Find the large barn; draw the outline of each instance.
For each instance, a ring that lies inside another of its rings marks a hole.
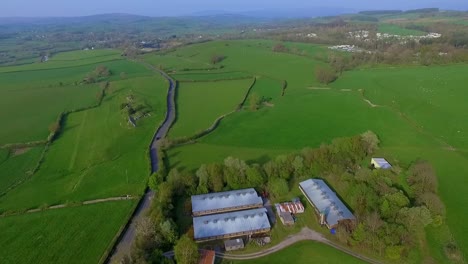
[[[354,216],[351,212],[338,197],[323,180],[317,179],[309,179],[299,184],[301,190],[315,210],[317,214],[321,219],[321,224],[325,225],[330,229],[337,227],[339,222],[348,220],[352,221],[356,220]]]
[[[228,212],[244,210],[249,209],[259,208],[263,207],[263,200],[252,187],[247,189],[223,192],[206,194],[200,195],[195,195],[191,197],[192,207],[192,212],[193,216],[200,216]]]
[[[267,214],[267,210],[264,208],[258,208],[260,209],[255,209],[239,211],[210,215],[201,216],[193,218],[194,237],[197,242],[231,238],[244,236],[261,234],[269,232],[271,228]]]

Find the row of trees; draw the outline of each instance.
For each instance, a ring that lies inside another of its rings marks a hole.
[[[87,74],[85,78],[83,79],[83,83],[88,84],[92,84],[102,80],[103,79],[108,77],[111,76],[112,73],[111,72],[107,67],[103,65],[100,65],[96,67],[95,70]]]

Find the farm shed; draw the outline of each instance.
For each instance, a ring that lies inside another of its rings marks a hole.
[[[379,169],[389,169],[393,167],[391,165],[386,159],[382,158],[372,158],[371,160],[371,164],[374,168]]]
[[[351,212],[338,197],[323,180],[317,179],[310,179],[305,181],[304,181],[299,184],[300,189],[314,208],[317,214],[321,219],[321,224],[325,224],[329,229],[336,227],[340,221],[350,220],[354,222],[355,218]]]
[[[227,239],[224,243],[226,252],[227,251],[234,251],[239,249],[243,249],[244,248],[244,244],[243,239],[239,238],[236,239],[228,240]]]
[[[297,214],[304,213],[304,209],[305,210],[303,205],[298,199],[294,199],[293,202],[288,202],[277,204],[275,205],[277,209],[278,210],[282,212],[288,212],[292,214]]]
[[[295,222],[293,217],[291,213],[287,212],[281,212],[277,210],[278,215],[280,219],[284,226],[285,225],[290,226],[290,225],[294,225]]]
[[[199,260],[199,264],[214,264],[215,262],[215,251],[209,250],[202,250],[200,256]]]
[[[255,209],[240,211],[195,217],[193,219],[194,235],[195,241],[200,242],[221,239],[237,238],[242,236],[267,233],[271,228],[267,214],[267,211],[264,207],[259,209]]]
[[[252,187],[248,189],[246,189],[231,191],[223,192],[206,194],[200,195],[195,195],[191,197],[192,207],[192,212],[193,216],[200,216],[212,214],[236,211],[244,210],[248,209],[261,208],[263,205],[263,200]]]

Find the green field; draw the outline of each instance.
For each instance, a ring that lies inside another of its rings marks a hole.
[[[364,262],[328,246],[316,242],[304,241],[293,245],[283,250],[261,258],[243,261],[233,261],[225,260],[221,263],[226,264],[230,263],[237,264],[246,264],[253,263],[257,264],[278,263],[325,263],[329,264],[336,263],[336,264],[343,263],[364,263]]]
[[[21,263],[98,263],[104,252],[109,248],[109,243],[114,237],[135,205],[136,201],[119,201],[93,205],[51,210],[35,213],[0,218],[0,246],[2,250],[0,257],[0,263],[8,264]]]
[[[25,71],[42,70],[49,69],[58,69],[68,67],[74,67],[93,64],[96,63],[101,63],[109,61],[120,60],[122,59],[118,50],[91,50],[87,51],[75,51],[69,52],[59,53],[51,57],[48,62],[41,63],[37,62],[35,63],[16,66],[0,67],[0,73],[12,72]]]
[[[183,83],[179,85],[177,95],[177,120],[172,129],[170,135],[173,138],[191,136],[210,127],[217,118],[235,110],[237,106],[241,103],[253,81],[251,78],[242,80],[215,82],[207,82]]]
[[[391,35],[410,36],[408,35],[419,36],[425,35],[428,34],[422,31],[407,29],[398,25],[392,24],[385,24],[383,23],[378,25],[378,32],[382,33],[393,34]]]
[[[67,117],[62,135],[50,148],[38,173],[30,180],[11,192],[0,200],[0,207],[9,210],[20,208],[32,208],[47,204],[57,204],[69,201],[80,201],[117,196],[141,194],[146,183],[148,173],[147,148],[157,125],[163,120],[165,113],[165,93],[167,86],[161,76],[137,78],[112,83],[111,88],[114,92],[108,96],[100,107],[72,114]],[[153,109],[152,117],[143,118],[136,129],[131,129],[123,116],[119,107],[131,90],[136,97],[145,98]]]
[[[10,151],[4,150],[0,150],[0,171],[2,172],[0,176],[0,193],[2,193],[19,181],[20,181],[28,177],[31,173],[31,172],[37,164],[40,156],[43,151],[43,147],[35,147],[30,149],[18,150],[19,151],[25,151],[25,153],[8,153]]]
[[[180,82],[190,82],[213,81],[222,81],[226,80],[247,79],[252,78],[252,76],[246,73],[240,72],[215,72],[213,73],[204,71],[206,72],[194,72],[182,73],[172,74],[171,76]]]
[[[93,61],[89,65],[67,66],[58,69],[28,70],[26,65],[23,71],[0,73],[0,117],[9,127],[0,131],[0,144],[25,142],[47,139],[49,125],[54,122],[62,111],[72,110],[91,106],[97,103],[96,94],[99,90],[99,84],[84,85],[80,83],[85,76],[99,65],[105,65],[113,74],[109,80],[120,80],[120,72],[125,72],[128,78],[141,77],[151,75],[149,70],[138,64],[124,60],[119,60],[96,63],[94,58],[89,58]]]
[[[287,153],[307,147],[316,147],[335,138],[355,135],[371,129],[379,135],[382,147],[379,153],[405,167],[417,159],[427,159],[435,165],[439,178],[441,195],[447,207],[448,215],[447,221],[460,247],[468,254],[468,231],[463,224],[468,218],[463,207],[468,201],[464,194],[468,190],[464,172],[468,171],[467,141],[464,134],[468,129],[462,120],[467,120],[468,106],[462,101],[466,96],[466,78],[463,73],[468,67],[464,65],[401,68],[397,69],[365,69],[348,72],[328,89],[319,89],[313,74],[314,67],[322,64],[303,56],[272,52],[270,47],[275,42],[252,40],[251,41],[211,42],[178,49],[167,56],[189,56],[192,62],[207,62],[211,53],[226,54],[223,71],[242,71],[260,77],[252,92],[267,97],[272,97],[271,104],[253,112],[246,109],[225,118],[214,132],[198,140],[196,144],[174,148],[169,151],[169,160],[173,167],[190,170],[194,170],[201,164],[221,161],[228,156],[235,156],[251,162],[263,162],[281,153]],[[280,96],[282,79],[289,83],[284,97]],[[431,243],[431,251],[441,252],[440,244]],[[311,51],[321,52],[320,46],[311,45]],[[447,260],[437,258],[442,262]]]

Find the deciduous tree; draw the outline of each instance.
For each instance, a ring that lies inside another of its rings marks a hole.
[[[198,248],[195,242],[186,235],[183,235],[177,242],[174,248],[174,250],[175,258],[178,264],[194,264],[198,263],[199,254],[198,249]]]

